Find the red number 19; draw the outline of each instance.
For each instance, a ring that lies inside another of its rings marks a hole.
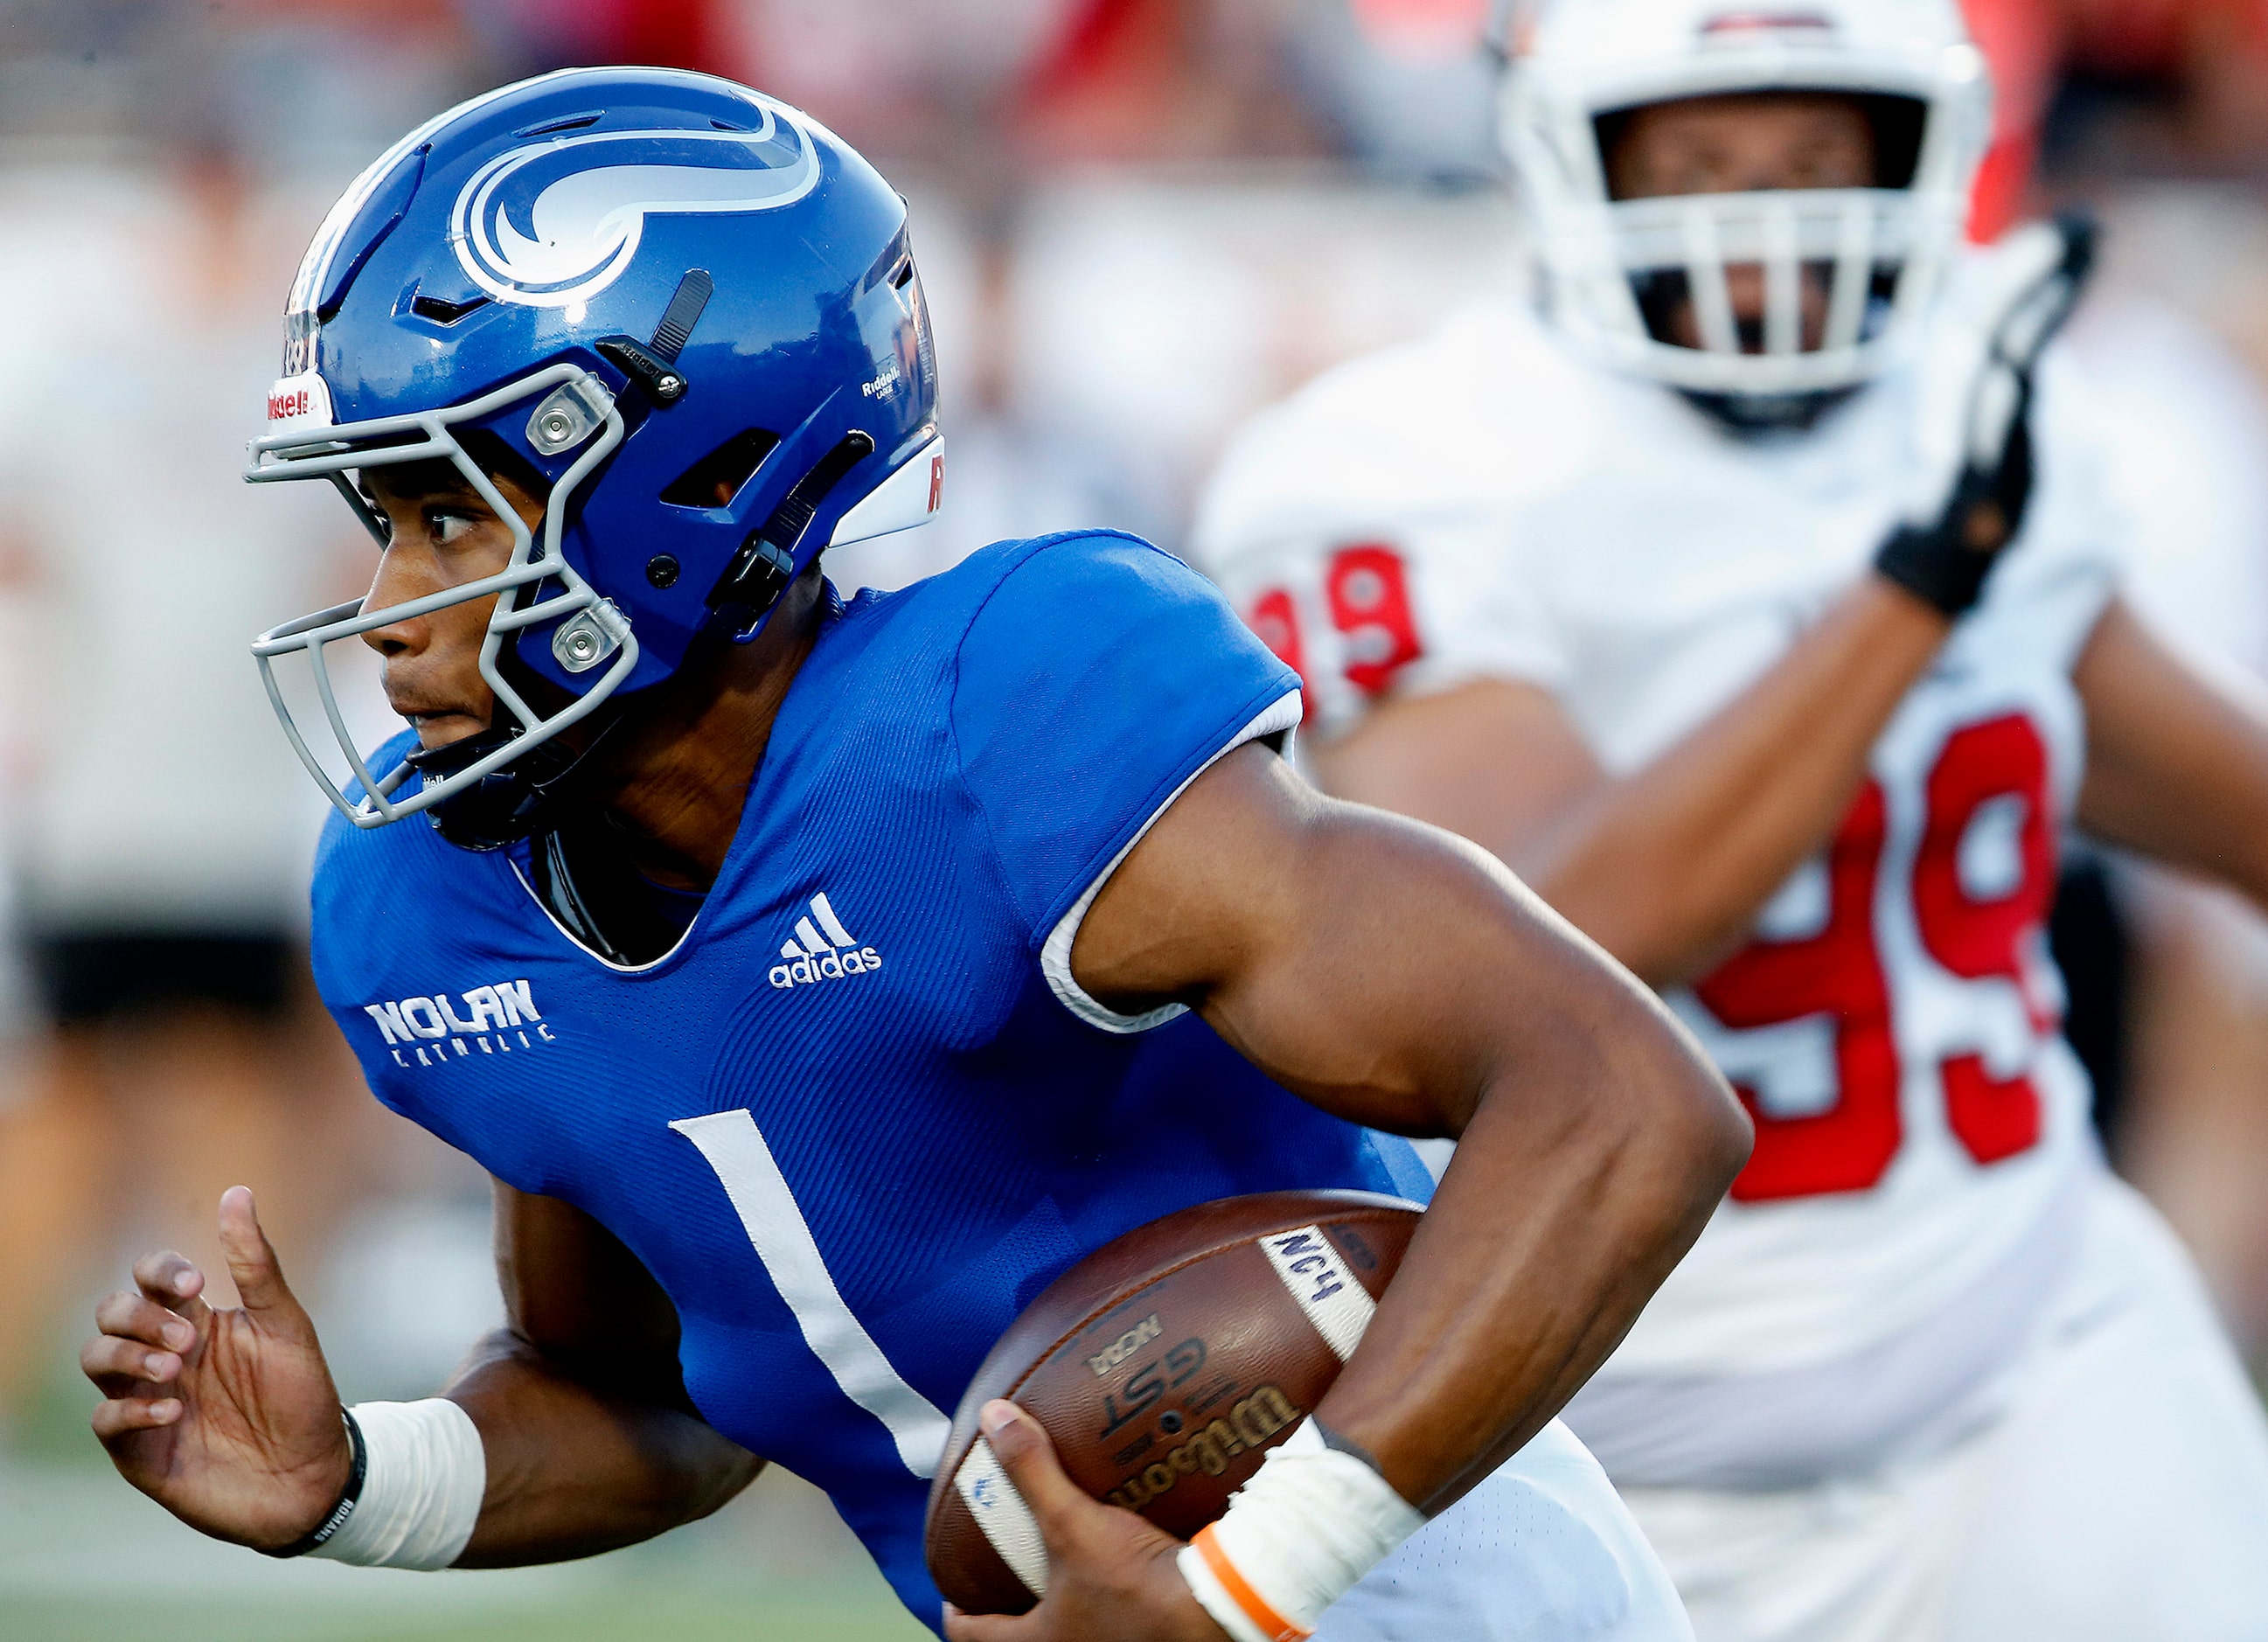
[[[1344,637],[1343,674],[1356,688],[1370,696],[1383,694],[1398,671],[1424,654],[1411,600],[1405,560],[1391,548],[1378,544],[1363,544],[1340,549],[1331,556],[1325,571],[1323,593],[1334,629]],[[1312,688],[1295,600],[1288,590],[1279,587],[1264,591],[1249,607],[1248,622],[1263,641]]]

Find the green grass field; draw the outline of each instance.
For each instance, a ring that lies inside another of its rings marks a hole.
[[[0,1642],[111,1642],[117,1638],[162,1637],[168,1642],[604,1642],[667,1638],[675,1642],[918,1642],[929,1634],[903,1612],[819,1495],[790,1477],[770,1477],[718,1518],[645,1547],[563,1567],[493,1573],[412,1574],[307,1563],[281,1565],[199,1539],[110,1476],[87,1467],[15,1464],[0,1467]]]
[[[490,1616],[374,1614],[316,1605],[246,1606],[206,1602],[161,1609],[150,1604],[0,1600],[0,1636],[11,1642],[111,1642],[119,1638],[160,1635],[169,1642],[620,1642],[625,1638],[668,1638],[672,1642],[908,1642],[930,1634],[910,1622],[887,1595],[857,1588],[784,1587],[758,1601],[629,1590],[591,1600]]]
[[[146,1637],[176,1642],[920,1642],[930,1634],[905,1614],[821,1494],[793,1478],[772,1471],[719,1515],[649,1544],[583,1563],[497,1573],[415,1574],[309,1562],[280,1564],[201,1538],[125,1485],[85,1431],[82,1396],[62,1388],[11,1454],[0,1452],[0,1642],[114,1642]]]

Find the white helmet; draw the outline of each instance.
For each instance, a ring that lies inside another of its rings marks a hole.
[[[1989,136],[1991,93],[1984,63],[1952,0],[1543,0],[1525,6],[1513,0],[1501,9],[1498,38],[1509,60],[1502,110],[1503,136],[1528,207],[1550,318],[1569,339],[1603,363],[1702,394],[1764,399],[1828,394],[1869,380],[1926,306],[1962,235],[1977,169]],[[1716,95],[1782,90],[1848,92],[1917,113],[1911,176],[1896,154],[1884,187],[1612,199],[1607,177],[1601,121],[1646,105]],[[1727,268],[1761,265],[1766,299],[1762,336],[1742,337],[1728,294]],[[1648,320],[1646,297],[1665,289],[1690,298],[1700,348],[1667,341]],[[1802,285],[1807,264],[1824,274],[1829,294],[1823,334],[1805,337]]]

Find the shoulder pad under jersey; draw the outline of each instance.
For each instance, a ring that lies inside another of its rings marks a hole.
[[[1523,309],[1493,305],[1462,311],[1422,341],[1384,350],[1334,369],[1254,420],[1232,441],[1201,498],[1192,543],[1201,566],[1217,576],[1247,556],[1283,546],[1303,551],[1319,537],[1392,530],[1415,521],[1505,513],[1574,481],[1586,465],[1605,405],[1597,375],[1565,357]]]

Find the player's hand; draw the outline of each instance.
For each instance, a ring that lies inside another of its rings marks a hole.
[[[1084,1493],[1064,1475],[1045,1432],[1010,1403],[994,1402],[983,1409],[979,1422],[1000,1464],[1033,1513],[1049,1558],[1047,1594],[1033,1610],[1020,1616],[973,1616],[946,1608],[947,1642],[1225,1642],[1224,1634],[1192,1596],[1174,1562],[1182,1544],[1129,1511],[1102,1504]]]
[[[1992,251],[1980,276],[1948,308],[1933,331],[1921,368],[1913,435],[1913,482],[1904,522],[1876,560],[1883,573],[1950,615],[1959,615],[1977,601],[1995,558],[2021,532],[2036,478],[2031,422],[2034,381],[2041,355],[2072,314],[2094,266],[2096,231],[2090,218],[2069,215],[2019,230]]]
[[[313,1529],[339,1500],[350,1476],[351,1451],[335,1389],[308,1316],[287,1287],[247,1189],[238,1186],[219,1201],[219,1235],[242,1307],[217,1312],[202,1299],[206,1276],[182,1255],[169,1251],[144,1256],[133,1268],[137,1291],[112,1292],[96,1309],[99,1334],[81,1352],[81,1366],[107,1398],[94,1411],[92,1426],[124,1477],[191,1526],[218,1538],[269,1550],[286,1546]]]

